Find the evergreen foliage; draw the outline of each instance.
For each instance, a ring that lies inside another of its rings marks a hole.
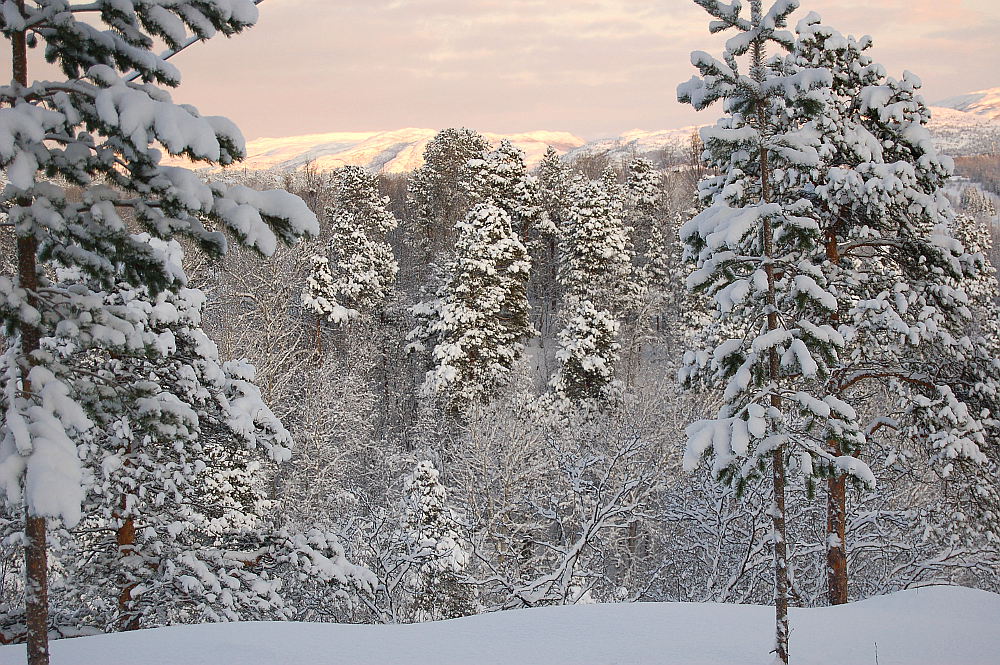
[[[859,456],[866,443],[865,426],[852,402],[859,382],[882,379],[897,387],[912,429],[937,449],[932,458],[984,460],[980,449],[995,406],[980,398],[981,409],[969,409],[973,396],[958,397],[957,385],[992,386],[993,358],[983,357],[976,381],[958,381],[948,368],[975,361],[975,342],[962,331],[969,315],[963,282],[976,274],[977,262],[949,234],[950,208],[939,189],[950,172],[950,160],[937,158],[926,130],[927,108],[916,94],[919,83],[911,74],[897,81],[863,54],[871,41],[847,39],[822,24],[814,13],[798,24],[798,39],[781,28],[798,2],[778,1],[764,14],[760,1],[752,3],[750,21],[740,17],[740,6],[701,0],[720,28],[734,27],[741,33],[729,41],[721,61],[698,51],[691,58],[703,75],[678,88],[679,98],[700,109],[721,98],[729,115],[702,133],[710,162],[721,174],[702,182],[701,193],[711,205],[680,229],[689,255],[698,265],[688,284],[714,297],[719,319],[737,325],[736,334],[712,349],[686,354],[685,380],[707,370],[724,390],[725,403],[718,416],[689,426],[688,467],[693,467],[704,454],[714,457],[713,474],[741,483],[760,468],[765,455],[773,457],[776,485],[784,479],[778,468],[788,464],[806,476],[853,476],[871,485],[875,477]],[[790,54],[765,59],[764,46],[771,41]],[[749,78],[739,75],[737,57],[750,52]],[[828,538],[831,550],[843,550],[843,526]],[[833,524],[843,520],[842,499],[831,499]],[[788,632],[779,615],[779,656]]]
[[[155,332],[155,310],[115,302],[116,293],[143,289],[152,297],[184,288],[187,276],[151,239],[185,238],[214,257],[226,253],[229,238],[269,256],[279,243],[318,233],[317,220],[300,199],[282,191],[259,192],[241,185],[205,182],[189,170],[161,165],[163,153],[226,166],[244,156],[243,139],[236,127],[224,118],[201,116],[192,106],[175,104],[166,89],[180,84],[180,72],[153,50],[155,37],[178,49],[192,34],[202,38],[239,33],[257,21],[257,10],[252,0],[106,1],[74,6],[61,0],[4,3],[0,29],[13,46],[14,82],[0,89],[0,162],[9,180],[0,198],[17,235],[19,270],[17,278],[0,277],[0,321],[11,336],[4,366],[2,394],[5,417],[0,436],[0,484],[9,505],[25,508],[28,646],[30,663],[47,663],[45,521],[54,517],[70,528],[80,522],[85,489],[78,444],[95,425],[111,417],[99,411],[118,403],[114,381],[80,381],[79,354],[91,353],[98,367],[107,359],[163,356],[168,342]],[[142,404],[163,423],[162,441],[182,441],[192,425],[190,407],[152,393]],[[28,82],[27,46],[43,42],[46,58],[60,68],[65,80]],[[75,279],[63,282],[54,276],[56,267],[74,272]],[[66,347],[46,348],[56,338]],[[104,390],[100,403],[90,398]]]
[[[401,525],[408,559],[416,564],[408,573],[407,585],[414,596],[413,616],[416,621],[442,620],[470,614],[473,610],[467,589],[463,589],[459,582],[461,575],[469,563],[469,555],[463,547],[457,528],[456,516],[448,504],[447,490],[440,482],[439,473],[431,461],[420,461],[406,478],[404,484],[405,501]]]
[[[408,185],[408,198],[415,209],[415,221],[417,234],[429,258],[449,248],[454,234],[454,228],[471,206],[467,189],[463,184],[468,181],[468,164],[470,160],[479,160],[491,150],[488,141],[475,131],[464,128],[450,128],[439,131],[425,148],[423,165],[415,171]]]
[[[591,301],[595,307],[619,313],[625,311],[636,295],[632,273],[632,249],[627,228],[623,220],[617,185],[611,185],[613,191],[609,191],[607,184],[587,180],[579,176],[572,181],[570,196],[570,206],[565,224],[559,239],[559,280],[567,294]]]
[[[541,205],[538,179],[528,174],[523,152],[507,139],[503,139],[495,150],[485,152],[481,157],[470,159],[466,166],[468,179],[462,182],[470,202],[488,202],[503,209],[511,219],[514,229],[523,240],[532,237],[548,226],[544,210]]]
[[[616,340],[621,325],[608,310],[599,310],[588,300],[571,298],[565,309],[565,326],[558,332],[556,357],[560,365],[550,384],[559,399],[569,402],[611,403],[620,397],[621,385],[614,378],[614,367],[618,359],[619,344]]]
[[[414,306],[413,311],[419,326],[408,335],[415,350],[427,350],[431,356],[432,368],[427,374],[421,390],[425,396],[445,396],[454,407],[485,399],[508,380],[514,364],[522,352],[523,342],[530,333],[526,288],[530,267],[525,248],[512,228],[510,217],[502,209],[488,203],[476,205],[459,225],[454,259],[445,266],[446,281],[438,290],[434,298]]]
[[[311,256],[312,266],[302,298],[303,304],[316,315],[331,323],[342,323],[378,309],[389,299],[398,271],[398,264],[385,236],[397,226],[397,220],[387,209],[388,199],[379,195],[376,177],[364,169],[354,166],[345,166],[334,172],[334,204],[326,207],[325,216],[330,232],[329,253],[333,258],[333,269],[328,256]]]

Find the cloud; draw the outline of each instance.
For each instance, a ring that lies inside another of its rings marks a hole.
[[[591,137],[639,126],[650,128],[678,126],[707,120],[675,102],[675,86],[692,75],[687,54],[694,49],[718,51],[725,37],[707,34],[707,15],[689,0],[344,0],[320,3],[301,0],[265,0],[258,28],[227,43],[210,43],[184,55],[182,97],[209,112],[231,115],[250,137],[323,131],[383,129],[419,125],[435,128],[457,123],[493,131],[521,131],[539,128],[565,129]],[[929,96],[936,98],[997,84],[987,78],[999,65],[990,32],[982,29],[985,19],[1000,20],[1000,11],[991,0],[944,4],[936,0],[806,0],[805,5],[845,32],[872,33],[876,39],[875,56],[892,71],[912,70],[922,75]]]
[[[460,124],[492,131],[564,129],[592,138],[635,127],[660,128],[710,121],[717,110],[697,114],[675,102],[676,85],[692,76],[688,53],[695,49],[718,52],[726,36],[707,34],[708,15],[689,0],[264,0],[259,26],[230,40],[220,38],[191,48],[176,59],[186,79],[174,98],[197,105],[203,112],[230,116],[250,138],[327,131],[351,131]],[[926,96],[935,99],[1000,84],[1000,61],[995,36],[1000,30],[1000,2],[990,0],[803,0],[803,10],[814,10],[843,32],[874,35],[876,46],[872,54],[892,72],[914,71],[924,79]]]

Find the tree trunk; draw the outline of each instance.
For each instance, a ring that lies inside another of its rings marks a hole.
[[[772,538],[774,550],[775,576],[774,600],[775,608],[775,651],[777,662],[787,665],[789,658],[789,628],[788,613],[789,583],[785,512],[785,484],[784,445],[777,447],[772,453],[773,502],[770,512],[772,519]],[[761,231],[765,262],[764,267],[768,285],[767,300],[767,326],[769,331],[777,330],[781,326],[778,318],[774,267],[772,261],[774,255],[772,226],[769,219],[764,219]],[[772,346],[768,352],[768,373],[771,384],[770,407],[780,411],[781,398],[777,391],[780,378],[780,363],[776,348]],[[770,203],[769,162],[767,150],[762,144],[759,151],[759,176],[761,187],[761,204]],[[764,81],[763,67],[765,54],[762,39],[754,42],[752,54],[752,77],[760,83]],[[765,103],[759,98],[754,106],[759,133],[763,139],[767,123]],[[751,0],[751,19],[754,26],[759,26],[762,21],[761,0]]]
[[[48,631],[48,600],[46,518],[31,515],[30,508],[26,507],[25,541],[25,565],[26,585],[25,594],[27,661],[28,665],[49,665]]]
[[[846,477],[841,475],[828,479],[828,497],[827,506],[828,512],[826,541],[828,596],[831,606],[848,603],[848,575],[845,534],[846,530]]]
[[[848,600],[848,574],[846,540],[846,478],[843,474],[828,479],[826,542],[828,600],[831,605],[847,604]],[[835,232],[831,229],[826,232],[826,256],[832,262],[839,265],[840,255]],[[840,455],[844,453],[836,441],[829,441],[829,446],[831,454]],[[831,324],[836,326],[841,318],[836,312],[831,315]]]
[[[135,519],[131,516],[126,516],[127,510],[127,496],[123,494],[116,517],[122,521],[116,532],[116,540],[119,556],[123,559],[134,554],[136,538]],[[136,585],[126,577],[122,583],[118,598],[119,614],[119,630],[124,631],[138,630],[140,626],[138,614],[134,610],[132,603],[132,592]],[[122,562],[122,576],[129,567]]]
[[[27,657],[28,665],[49,665],[48,626],[47,533],[46,517],[34,515],[26,497],[25,516],[25,600]],[[18,275],[21,286],[28,292],[27,300],[30,307],[37,307],[37,241],[29,229],[28,235],[17,235]],[[40,330],[35,326],[22,323],[20,329],[21,360],[24,392],[29,395],[32,389],[28,376],[34,361],[33,354],[39,350]],[[12,34],[12,65],[14,82],[27,87],[27,58],[26,37],[24,31]],[[17,8],[24,15],[24,0],[17,0]],[[17,205],[26,206],[31,204],[30,200],[19,200]]]
[[[787,664],[789,660],[788,648],[789,636],[788,604],[789,590],[789,581],[787,555],[785,512],[785,472],[783,451],[781,447],[772,453],[774,502],[771,511],[773,530],[775,565],[775,597],[776,625],[775,646],[776,658],[780,663]]]
[[[321,360],[323,353],[323,329],[322,327],[323,315],[317,314],[315,329],[315,339],[317,355]]]

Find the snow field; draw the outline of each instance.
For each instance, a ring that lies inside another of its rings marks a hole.
[[[773,611],[771,607],[707,603],[639,603],[582,605],[511,611],[430,623],[386,626],[266,622],[190,625],[56,641],[52,645],[52,665],[752,665],[772,662]],[[937,586],[908,590],[835,608],[791,609],[791,661],[796,665],[957,665],[997,665],[1000,661],[1000,595],[968,588]],[[24,664],[24,646],[0,646],[0,664]]]

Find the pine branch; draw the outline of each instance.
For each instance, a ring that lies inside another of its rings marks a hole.
[[[160,59],[164,61],[168,60],[182,51],[194,44],[204,40],[202,36],[195,34],[175,48],[169,49],[160,54]],[[131,82],[136,80],[142,74],[138,70],[124,76],[123,79],[126,82]],[[254,0],[255,6],[260,4],[265,0]]]

